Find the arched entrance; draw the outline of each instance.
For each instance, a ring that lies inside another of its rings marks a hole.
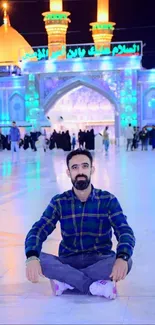
[[[56,89],[52,90],[48,97],[44,103],[44,110],[47,116],[49,116],[52,124],[52,127],[57,129],[57,131],[61,127],[68,129],[72,132],[76,132],[80,129],[89,129],[94,128],[96,132],[94,133],[102,132],[102,131],[106,125],[110,126],[111,139],[119,138],[119,114],[117,101],[113,93],[108,88],[104,89],[99,85],[93,81],[86,79],[72,79],[66,82],[60,87]],[[63,117],[63,121],[64,122],[60,121],[60,116]]]

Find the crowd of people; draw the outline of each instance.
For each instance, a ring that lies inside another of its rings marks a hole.
[[[93,129],[89,131],[84,131],[80,130],[77,137],[74,132],[71,136],[68,130],[67,131],[57,132],[55,129],[48,139],[45,129],[43,133],[35,131],[27,132],[22,139],[19,132],[19,138],[17,137],[13,138],[10,142],[10,135],[3,136],[2,132],[0,128],[0,150],[5,150],[3,149],[11,150],[11,142],[17,142],[19,143],[19,148],[23,147],[24,150],[26,150],[30,147],[33,151],[37,151],[38,142],[43,148],[45,152],[46,151],[48,147],[51,151],[55,148],[59,149],[63,149],[65,151],[69,151],[74,150],[76,146],[90,150],[94,150],[95,148],[95,136],[94,131]],[[15,122],[14,121],[11,129],[11,133],[16,132],[15,130],[20,130],[17,127]],[[15,125],[15,129],[14,128],[12,132],[12,129]],[[17,140],[15,141],[12,140]]]
[[[84,147],[89,150],[94,150],[95,148],[95,136],[93,128],[92,130],[88,131],[84,131],[80,130],[77,137],[76,136],[74,132],[71,136],[69,131],[56,132],[56,130],[52,133],[48,141],[46,138],[47,145],[49,145],[49,149],[51,150],[55,148],[62,149],[65,151],[70,151],[75,149],[76,145],[77,145],[82,148]]]
[[[12,122],[12,126],[8,135],[2,134],[2,130],[0,128],[0,151],[5,150],[11,150],[13,160],[14,153],[17,152],[17,156],[19,156],[19,149],[22,147],[25,151],[29,148],[36,152],[38,148],[42,148],[45,153],[47,149],[51,150],[55,149],[61,149],[65,151],[69,151],[73,150],[78,147],[83,149],[92,150],[102,151],[104,145],[105,150],[105,154],[108,155],[110,143],[109,127],[107,125],[103,132],[95,135],[94,129],[89,130],[85,131],[79,130],[78,135],[74,133],[71,136],[69,131],[56,132],[58,131],[54,130],[52,134],[48,137],[45,130],[40,132],[33,130],[25,134],[22,139],[19,128],[16,126],[16,122]],[[141,150],[148,150],[149,145],[152,145],[152,150],[155,150],[155,126],[149,127],[146,126],[141,129],[141,131],[139,127],[133,127],[130,123],[125,132],[126,143],[127,143],[126,149],[128,152],[129,148],[131,151],[136,150],[141,146]]]
[[[140,127],[133,127],[131,126],[133,125],[129,124],[126,130],[127,148],[126,148],[128,152],[129,148],[131,151],[137,150],[141,143],[141,148],[142,152],[143,150],[147,151],[150,144],[151,147],[152,145],[152,150],[155,150],[155,127],[154,125],[150,127],[146,126],[144,126],[140,131]]]

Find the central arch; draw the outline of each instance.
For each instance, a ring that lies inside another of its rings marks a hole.
[[[120,131],[119,110],[119,108],[117,100],[113,92],[112,92],[107,84],[101,86],[99,82],[92,80],[88,78],[71,78],[71,79],[65,82],[60,86],[53,89],[51,91],[45,100],[43,104],[44,111],[47,116],[50,109],[51,110],[60,99],[69,92],[70,92],[75,89],[75,90],[82,86],[84,86],[88,88],[89,89],[93,90],[104,97],[105,98],[114,106],[114,110],[115,128],[115,137],[119,139]]]

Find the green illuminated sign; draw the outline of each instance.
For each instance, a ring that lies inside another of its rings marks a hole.
[[[114,48],[112,50],[112,55],[114,56],[118,55],[117,56],[121,55],[120,56],[133,54],[134,55],[140,55],[141,53],[141,48],[140,44],[133,44],[132,46],[128,47],[129,46],[119,44],[118,46],[114,46]]]
[[[22,58],[22,60],[30,60],[35,59],[39,61],[43,60],[54,59],[60,59],[58,58],[66,55],[66,59],[81,58],[91,57],[104,56],[124,56],[137,55],[141,55],[141,43],[135,43],[131,45],[130,46],[131,43],[122,44],[118,44],[112,43],[110,48],[103,47],[97,48],[93,45],[88,45],[78,46],[74,45],[71,47],[67,46],[67,47],[62,46],[62,49],[58,51],[53,51],[51,56],[49,59],[48,56],[49,52],[47,48],[40,48],[35,51],[32,53],[26,53]]]
[[[22,57],[22,60],[26,60],[37,59],[39,61],[45,59],[43,60],[47,60],[48,58],[48,49],[43,48],[41,49],[37,49],[37,51],[35,51],[32,53],[27,53],[23,56],[25,57]]]
[[[46,20],[60,20],[67,19],[67,14],[61,13],[60,14],[58,13],[53,14],[55,13],[48,13],[45,17]]]

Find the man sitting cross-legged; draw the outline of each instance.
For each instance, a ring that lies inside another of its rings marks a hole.
[[[76,288],[82,293],[102,296],[111,299],[116,299],[116,282],[124,279],[131,269],[132,265],[131,257],[135,243],[135,238],[132,230],[129,225],[120,205],[116,197],[108,192],[93,187],[91,183],[91,176],[94,172],[93,160],[90,152],[85,150],[78,149],[68,154],[67,159],[67,174],[71,179],[73,186],[72,190],[67,191],[62,194],[54,196],[39,221],[35,223],[26,238],[25,245],[25,249],[27,258],[26,267],[26,274],[28,280],[35,283],[39,281],[39,276],[44,276],[50,279],[56,295],[60,295],[66,290]],[[58,221],[60,222],[62,239],[59,249],[59,257],[41,252],[43,243],[54,230]],[[112,227],[118,241],[117,252],[112,251]]]

